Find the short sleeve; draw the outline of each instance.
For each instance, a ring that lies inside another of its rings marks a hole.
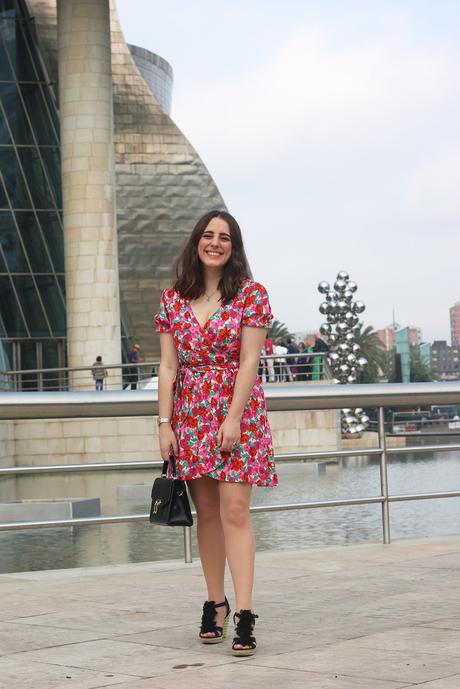
[[[169,315],[168,310],[168,306],[167,291],[169,290],[164,290],[161,295],[159,308],[157,312],[154,317],[153,321],[156,327],[155,330],[157,332],[171,332],[171,324]]]
[[[262,284],[255,282],[250,287],[245,299],[242,320],[241,322],[242,326],[247,326],[259,328],[265,328],[270,329],[274,317],[272,313],[267,291]]]

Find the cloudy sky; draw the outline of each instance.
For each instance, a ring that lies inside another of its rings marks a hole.
[[[424,340],[446,339],[450,342],[448,307],[460,299],[460,3],[456,0],[202,0],[188,1],[116,0],[126,40],[156,52],[169,61],[174,70],[173,119],[195,147],[217,183],[229,210],[240,221],[254,277],[268,288],[274,314],[294,332],[317,329],[324,318],[317,312],[321,297],[316,288],[320,280],[333,281],[339,270],[346,269],[359,286],[357,296],[367,305],[363,322],[378,329],[392,323],[394,308],[397,323],[421,327]]]

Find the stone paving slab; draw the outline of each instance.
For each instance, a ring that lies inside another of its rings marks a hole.
[[[375,543],[295,551],[257,552],[254,609],[259,615],[256,627],[258,647],[255,657],[235,659],[230,653],[232,625],[225,643],[209,646],[198,643],[197,636],[205,592],[200,561],[191,564],[175,561],[0,575],[0,689],[122,688],[129,689],[227,689],[232,686],[244,689],[273,688],[338,689],[460,689],[460,535],[399,541],[387,546]],[[229,600],[233,608],[231,580],[227,573],[226,581]]]

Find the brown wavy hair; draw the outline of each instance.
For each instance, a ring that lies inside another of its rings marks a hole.
[[[174,287],[181,295],[190,299],[198,299],[205,291],[204,272],[202,263],[198,255],[198,243],[203,233],[212,219],[217,217],[226,221],[229,227],[232,245],[232,249],[230,257],[224,266],[221,278],[218,285],[222,297],[221,302],[225,303],[234,298],[243,280],[248,278],[252,279],[252,275],[244,249],[241,231],[236,219],[226,211],[213,210],[207,213],[199,219],[174,266]]]

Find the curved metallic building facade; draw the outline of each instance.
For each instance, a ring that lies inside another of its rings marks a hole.
[[[152,318],[159,301],[161,290],[170,283],[172,265],[198,217],[212,208],[226,208],[222,197],[198,154],[164,110],[169,108],[172,85],[172,71],[167,62],[147,51],[133,46],[134,59],[122,34],[115,6],[111,2],[111,26],[116,192],[119,270],[122,329],[125,353],[134,341],[140,342],[144,359],[156,358],[159,353],[158,337],[152,326]],[[24,25],[29,25],[37,48],[37,59],[44,75],[40,79],[56,96],[58,75],[57,48],[56,0],[16,0],[16,8],[25,8],[32,19],[24,16]],[[62,263],[62,231],[60,227],[54,234],[42,229],[45,254],[53,259],[56,255]],[[57,296],[64,294],[65,282],[60,264],[50,272],[56,284],[55,291]],[[39,342],[44,333],[24,332],[22,337]],[[61,329],[57,335],[65,342],[65,313],[59,319]],[[36,290],[40,287],[36,276],[31,276]],[[52,205],[59,216],[60,201]],[[51,296],[56,309],[60,300]],[[58,174],[51,183],[59,186]],[[59,363],[53,357],[53,365]],[[60,168],[57,160],[55,170]]]
[[[171,111],[171,107],[173,83],[173,71],[171,65],[162,57],[143,48],[128,43],[129,50],[139,71],[163,110],[170,116]]]

